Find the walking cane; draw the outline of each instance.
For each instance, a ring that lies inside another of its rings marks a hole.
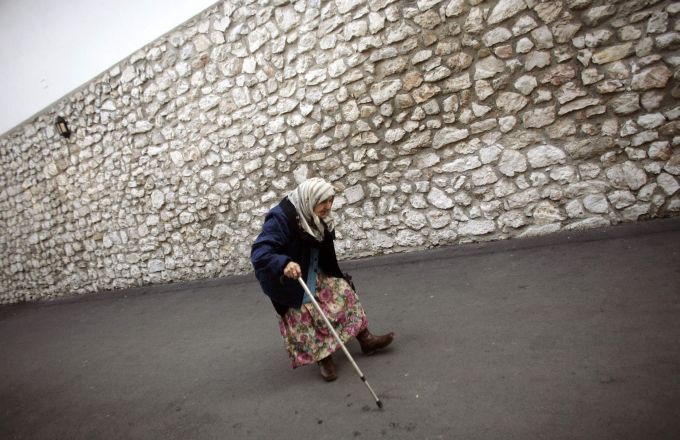
[[[333,335],[336,340],[340,345],[344,353],[349,360],[359,376],[370,392],[376,403],[379,408],[382,409],[383,405],[379,398],[373,390],[363,374],[331,324],[314,297],[301,277],[297,278],[318,312],[322,317],[326,325]]]

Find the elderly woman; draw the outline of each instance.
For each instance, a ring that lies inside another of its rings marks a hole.
[[[374,337],[369,331],[366,316],[356,294],[345,279],[338,265],[334,245],[334,222],[331,212],[335,191],[329,183],[320,178],[311,178],[302,183],[276,206],[268,212],[261,232],[252,246],[251,260],[262,289],[270,298],[279,316],[279,328],[294,368],[317,362],[324,380],[331,381],[337,378],[336,367],[332,360],[332,353],[340,348],[297,280],[301,276],[318,301],[322,309],[344,343],[353,337],[357,337],[363,353],[370,354],[392,343],[394,333]]]

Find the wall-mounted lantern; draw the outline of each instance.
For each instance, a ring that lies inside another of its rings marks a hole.
[[[70,129],[69,129],[65,119],[63,117],[59,116],[56,119],[55,123],[58,133],[63,137],[68,139],[70,137],[71,133]]]

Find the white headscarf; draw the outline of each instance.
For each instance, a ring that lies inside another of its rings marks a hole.
[[[331,184],[321,178],[315,177],[305,181],[292,191],[287,196],[296,209],[302,229],[319,241],[323,241],[324,235],[324,222],[328,231],[332,231],[335,225],[335,221],[330,214],[323,221],[313,211],[314,207],[319,203],[335,195],[335,191]]]

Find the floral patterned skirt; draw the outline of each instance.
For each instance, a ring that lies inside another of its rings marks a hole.
[[[300,309],[289,308],[283,317],[279,317],[279,328],[294,369],[295,368],[316,362],[330,355],[341,348],[311,302],[302,305]],[[316,298],[321,308],[344,343],[351,339],[367,327],[367,320],[363,309],[356,294],[344,279],[319,274],[317,278],[317,285]]]

